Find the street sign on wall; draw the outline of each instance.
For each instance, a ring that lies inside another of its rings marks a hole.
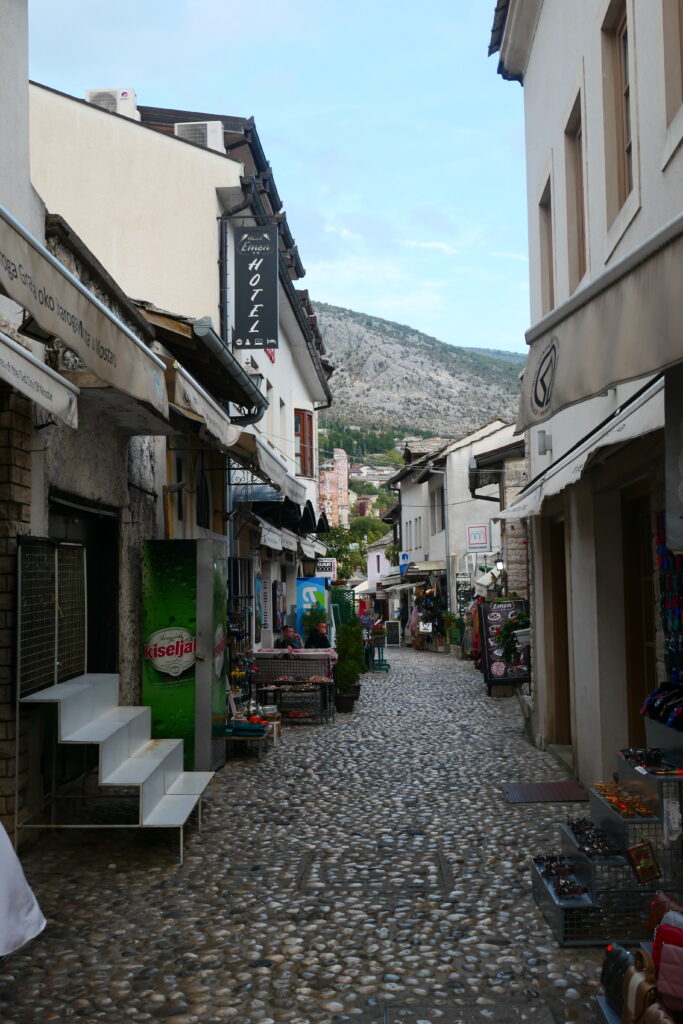
[[[399,570],[401,575],[404,575],[407,571],[410,560],[408,552],[401,552],[399,555]]]
[[[333,579],[337,579],[337,562],[336,558],[320,558],[316,560],[316,576]]]
[[[469,552],[475,551],[488,552],[492,550],[492,538],[491,523],[489,522],[467,525],[466,530],[466,550]]]

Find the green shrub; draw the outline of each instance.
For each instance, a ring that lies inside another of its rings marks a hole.
[[[338,661],[336,666],[335,677],[338,689],[342,691],[348,691],[358,682],[361,672],[364,668],[364,651],[362,626],[359,620],[355,618],[339,627],[336,637],[336,648],[338,656]]]

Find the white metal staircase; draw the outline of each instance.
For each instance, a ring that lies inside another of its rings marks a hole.
[[[214,772],[188,772],[183,770],[183,741],[179,739],[151,739],[151,708],[118,705],[119,674],[85,674],[20,698],[22,704],[56,703],[58,707],[57,742],[67,744],[90,744],[99,746],[98,782],[102,786],[139,787],[139,810],[137,827],[179,828],[180,862],[183,862],[183,828],[189,816],[198,803],[201,828],[201,797],[214,776]]]

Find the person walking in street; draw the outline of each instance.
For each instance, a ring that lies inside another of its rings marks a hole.
[[[317,623],[307,639],[305,645],[306,649],[329,649],[331,645],[327,632],[327,622],[323,621]]]

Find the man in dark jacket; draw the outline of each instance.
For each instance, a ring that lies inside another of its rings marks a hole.
[[[329,649],[331,645],[327,632],[327,622],[318,622],[308,637],[305,645],[306,649],[318,648],[323,649]]]

